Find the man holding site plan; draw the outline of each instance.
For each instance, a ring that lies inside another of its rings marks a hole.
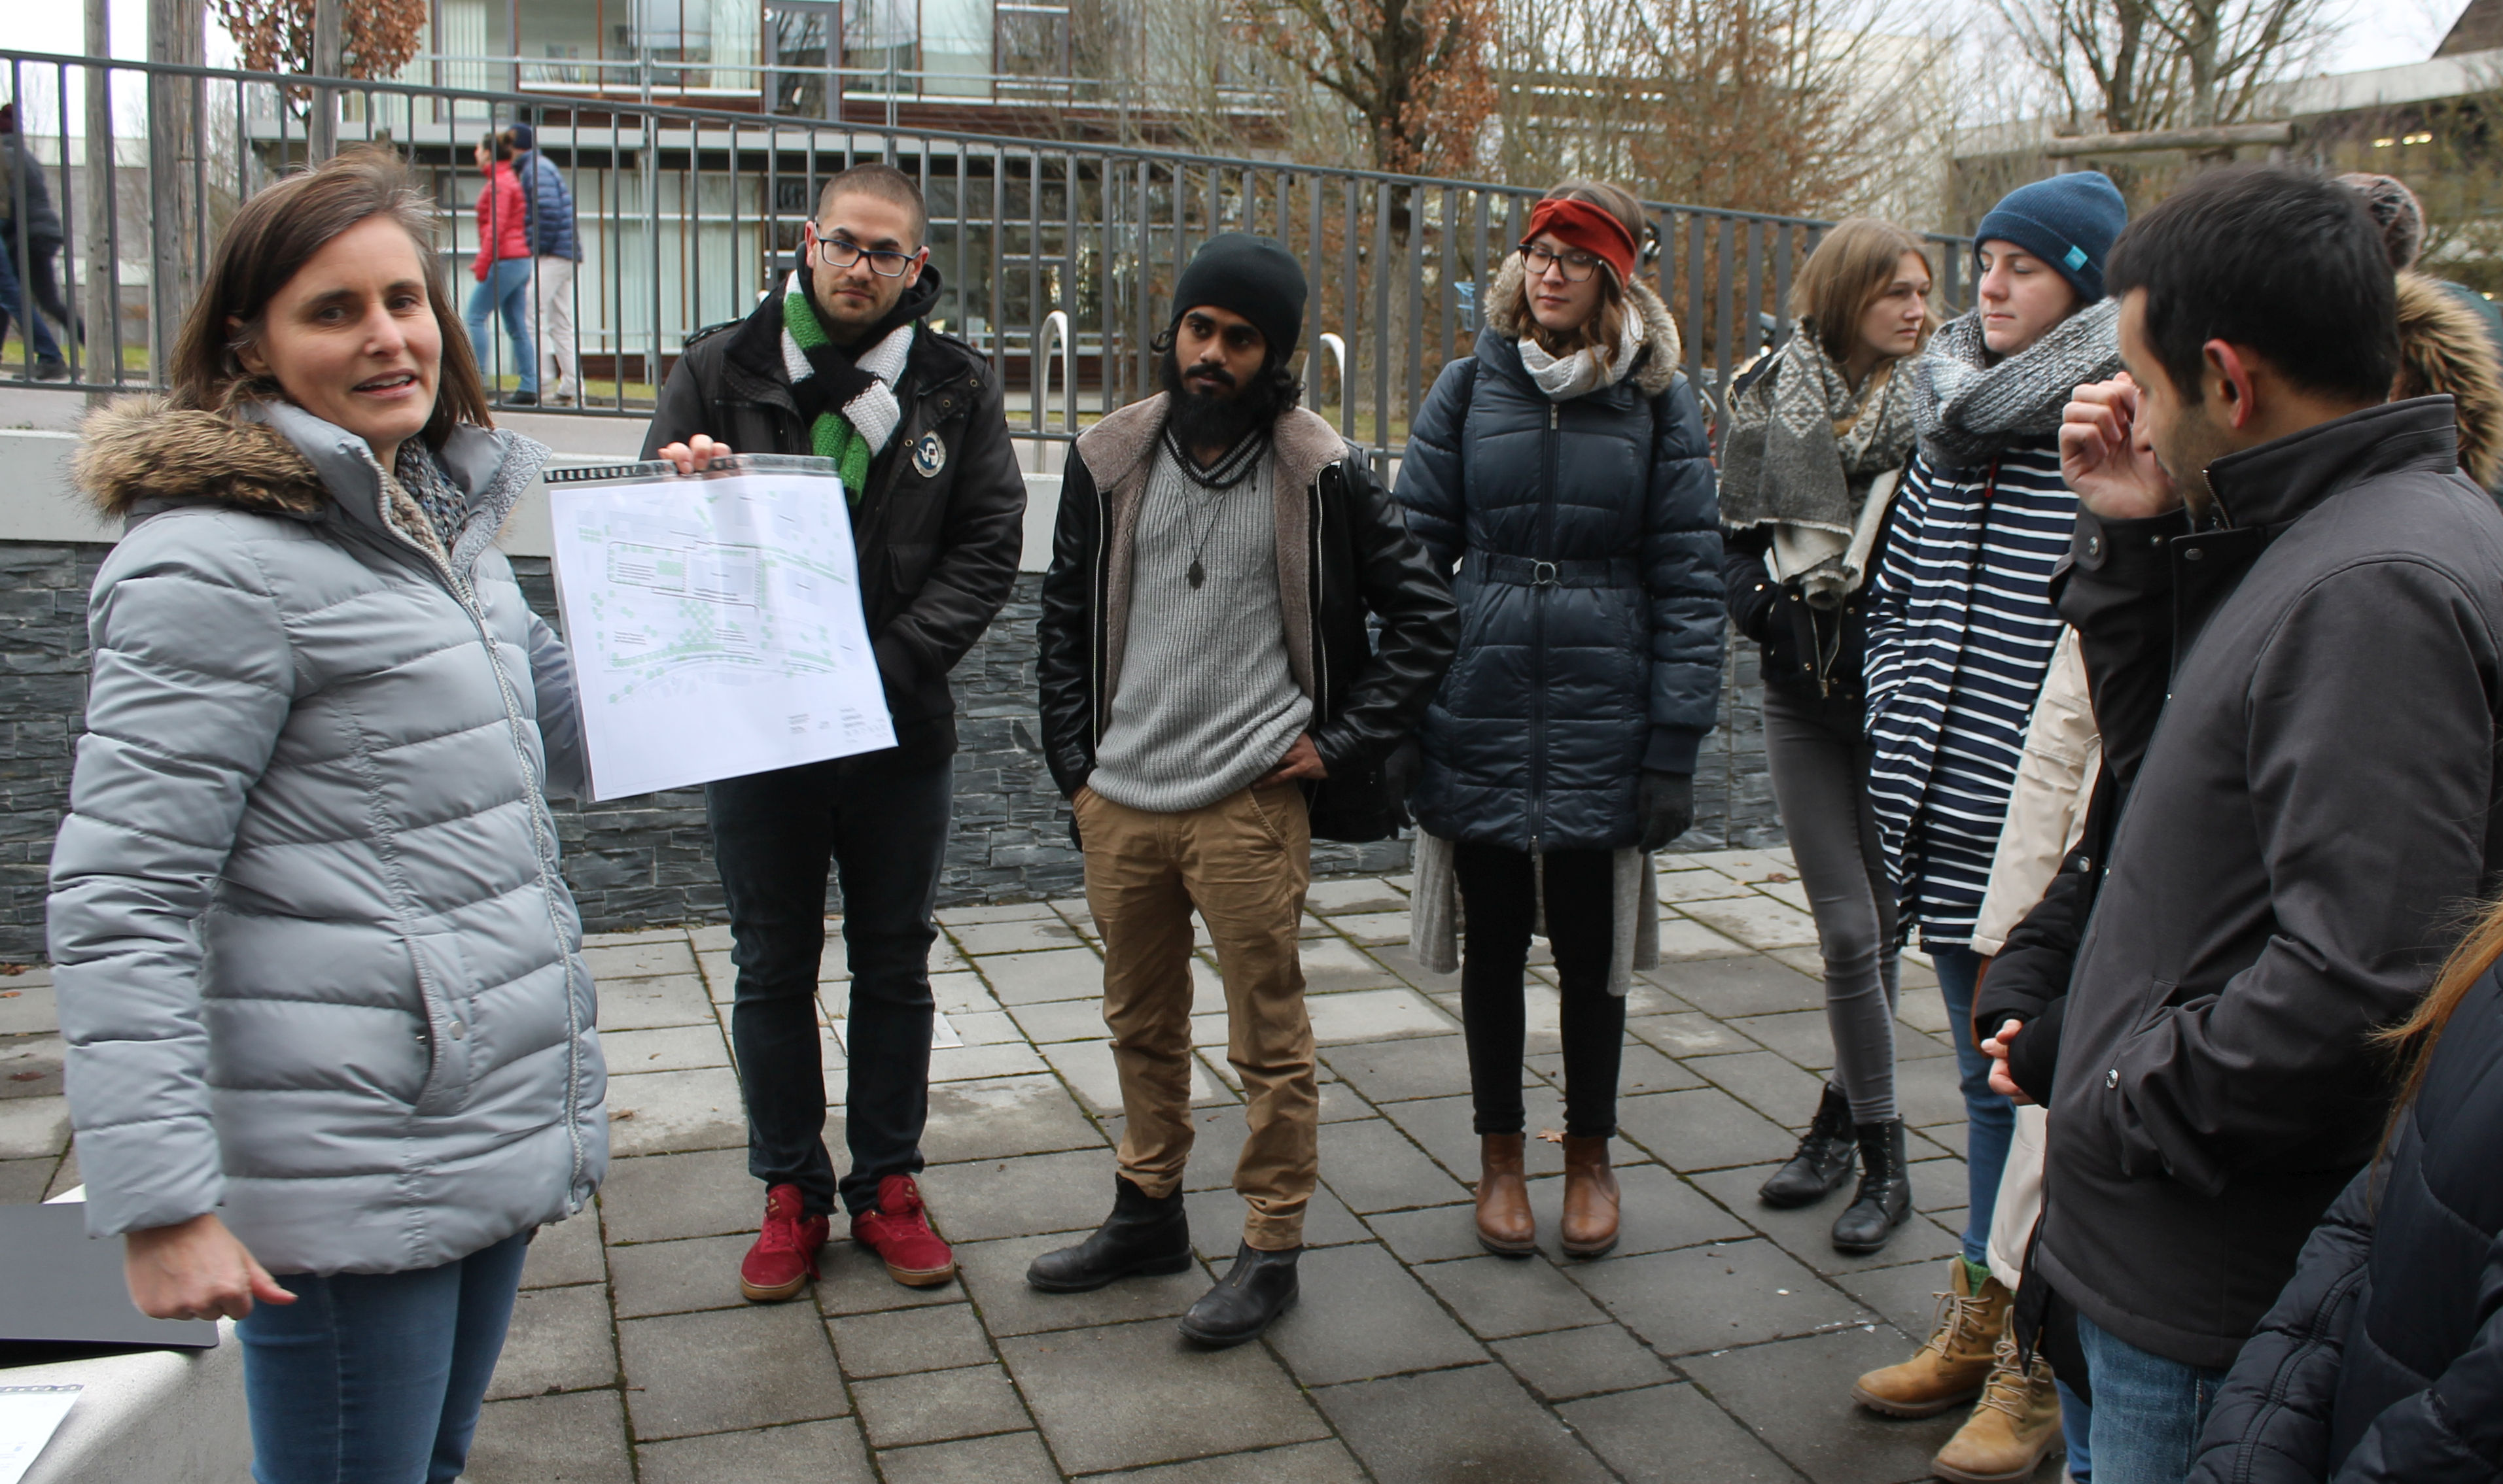
[[[793,1298],[814,1275],[839,1194],[856,1242],[879,1257],[898,1283],[931,1287],[954,1277],[953,1254],[929,1227],[918,1190],[933,1019],[928,964],[936,892],[949,831],[955,728],[948,676],[1009,596],[1020,554],[1024,494],[996,378],[977,352],[922,322],[942,292],[925,245],[927,213],[913,181],[888,165],[860,165],[832,177],[803,233],[798,268],[744,320],[692,336],[662,391],[643,453],[691,473],[721,453],[812,455],[834,459],[851,514],[863,611],[896,734],[894,748],[707,784],[706,803],[733,929],[737,972],[732,1029],[750,1133],[749,1169],[768,1187],[763,1230],[740,1265],[741,1292],[756,1302]],[[849,980],[845,1133],[852,1166],[838,1184],[823,1136],[826,1097],[815,1008],[829,864],[840,882]]]

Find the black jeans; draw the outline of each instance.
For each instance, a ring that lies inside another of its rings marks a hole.
[[[933,909],[950,826],[952,757],[895,749],[706,785],[707,810],[734,933],[737,975],[732,1031],[750,1131],[750,1173],[769,1184],[797,1184],[808,1214],[832,1213],[838,1187],[823,1137],[826,1098],[815,1007],[830,861],[841,888],[843,934],[850,973],[846,1042],[848,1072],[845,1133],[852,1165],[839,1188],[846,1211],[872,1207],[882,1176],[920,1171],[934,1010],[927,958],[937,932]]]
[[[1528,854],[1496,846],[1460,841],[1454,861],[1466,923],[1461,999],[1476,1131],[1482,1135],[1524,1132],[1526,1119],[1521,1088],[1525,1042],[1526,961],[1537,910],[1536,862]],[[1565,1076],[1566,1132],[1583,1138],[1614,1135],[1626,1000],[1608,992],[1614,927],[1614,853],[1603,850],[1550,851],[1544,855],[1546,927],[1560,979],[1561,1046]]]

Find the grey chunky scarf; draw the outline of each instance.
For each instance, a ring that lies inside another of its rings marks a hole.
[[[1959,467],[1984,463],[2017,440],[2056,432],[2074,387],[2109,379],[2122,368],[2117,346],[2118,301],[2108,297],[2074,314],[2021,353],[1988,364],[1978,310],[1959,318],[1937,331],[1924,354],[1906,367],[1922,453],[1934,463]]]
[[[1724,524],[1735,529],[1773,526],[1767,568],[1778,581],[1798,581],[1809,601],[1829,606],[1859,587],[1895,473],[1906,461],[1914,437],[1906,377],[1895,365],[1877,369],[1855,394],[1840,367],[1827,354],[1812,325],[1803,321],[1763,371],[1732,393],[1725,425],[1719,485]]]

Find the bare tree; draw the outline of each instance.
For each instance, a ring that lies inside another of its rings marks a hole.
[[[2248,117],[2263,88],[2314,64],[2344,17],[2338,0],[1993,0],[2020,53],[2060,101],[2071,126],[2124,132],[2233,122]]]
[[[1495,0],[1247,0],[1242,16],[1249,34],[1298,80],[1334,97],[1361,124],[1374,169],[1461,174],[1474,164],[1480,127],[1495,109],[1490,51],[1495,40]]]

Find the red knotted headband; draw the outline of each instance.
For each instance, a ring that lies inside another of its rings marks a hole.
[[[1575,199],[1545,199],[1535,205],[1523,240],[1524,246],[1544,232],[1569,247],[1594,255],[1615,269],[1620,286],[1632,282],[1638,244],[1614,213],[1594,204]]]

